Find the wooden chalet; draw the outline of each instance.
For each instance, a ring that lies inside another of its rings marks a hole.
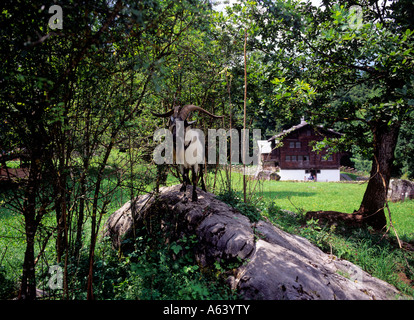
[[[270,153],[263,152],[261,156],[264,169],[271,167],[277,171],[282,180],[304,180],[327,181],[340,181],[340,165],[341,159],[344,153],[334,153],[328,156],[326,151],[312,151],[312,143],[315,141],[320,141],[326,138],[339,137],[341,134],[332,130],[320,127],[314,128],[302,119],[301,123],[272,137],[268,141],[270,144]]]

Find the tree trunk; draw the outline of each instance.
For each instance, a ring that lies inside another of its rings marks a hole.
[[[38,189],[39,170],[37,162],[38,157],[33,153],[31,161],[31,166],[26,194],[25,193],[26,200],[23,209],[23,214],[25,222],[26,249],[24,259],[22,277],[19,299],[24,300],[34,300],[36,296],[35,269],[35,257],[34,252],[35,236],[40,219],[36,219],[36,196]]]
[[[77,224],[75,245],[74,256],[76,260],[79,256],[80,250],[82,246],[82,232],[84,221],[85,206],[87,190],[87,178],[89,170],[90,160],[92,156],[92,152],[90,142],[91,137],[90,126],[90,115],[91,111],[88,109],[85,120],[85,130],[83,150],[83,169],[79,183],[80,187],[79,213],[77,219]]]
[[[84,170],[81,176],[79,184],[80,184],[80,191],[79,210],[77,218],[76,236],[73,255],[77,260],[79,257],[80,252],[82,245],[82,233],[84,221],[84,217],[86,196],[87,188],[86,183],[86,178],[88,167],[90,166],[85,164],[84,166]]]
[[[98,200],[102,182],[104,170],[113,147],[115,142],[115,138],[119,132],[120,126],[115,130],[113,131],[111,137],[111,141],[107,147],[104,157],[99,169],[96,182],[95,189],[94,199],[92,207],[91,226],[91,232],[89,258],[89,267],[87,287],[87,300],[94,300],[93,285],[93,274],[94,256],[97,238],[98,233],[102,215],[105,209],[105,207],[109,202],[104,203],[101,208],[100,217],[97,222],[98,206]]]
[[[25,218],[26,229],[26,249],[24,259],[22,278],[21,286],[20,290],[19,299],[24,300],[34,300],[36,297],[35,271],[34,243],[36,228],[34,220],[30,218]]]
[[[394,158],[394,152],[398,137],[400,127],[400,123],[396,122],[391,125],[382,125],[378,122],[372,126],[373,137],[374,157],[369,181],[360,207],[358,213],[362,214],[365,222],[376,230],[382,230],[386,225],[386,217],[384,211],[384,205],[386,201],[389,182],[391,175],[391,170]]]

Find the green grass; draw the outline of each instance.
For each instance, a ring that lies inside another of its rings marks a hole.
[[[6,167],[9,168],[19,168],[20,166],[20,161],[16,160],[11,160],[6,162]]]
[[[411,200],[403,202],[389,203],[391,213],[391,217],[396,230],[398,234],[403,240],[413,242],[414,240],[414,200]],[[388,215],[387,218],[388,221]]]
[[[272,201],[279,207],[283,209],[295,212],[301,211],[301,212],[325,210],[326,211],[336,211],[350,213],[358,209],[363,198],[367,183],[319,182],[301,182],[279,181],[258,181],[248,181],[247,189],[255,192],[258,197],[262,197],[264,201]],[[414,200],[409,200],[404,202],[389,203],[392,220],[400,238],[406,241],[414,242]],[[233,188],[242,192],[242,175],[238,173],[233,173]],[[388,222],[388,211],[385,211],[387,218]]]
[[[365,186],[354,184],[333,183],[323,182],[294,182],[272,181],[268,181],[264,184],[262,193],[264,197],[275,200],[279,206],[285,209],[294,211],[297,207],[307,211],[330,210],[336,211],[351,212],[359,207],[365,188]]]
[[[268,199],[273,199],[279,207],[296,212],[298,208],[306,212],[311,211],[327,210],[351,213],[355,210],[358,210],[366,188],[366,183],[361,184],[318,182],[285,182],[269,181],[263,185],[263,196]],[[391,213],[391,217],[399,236],[409,241],[414,241],[414,200],[389,204]],[[387,219],[388,221],[388,213],[386,210]]]

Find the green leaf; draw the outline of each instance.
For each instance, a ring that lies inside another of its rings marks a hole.
[[[175,254],[178,254],[182,249],[183,248],[179,245],[174,243],[174,244],[171,245],[171,248]]]

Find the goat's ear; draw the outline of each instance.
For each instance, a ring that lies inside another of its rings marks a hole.
[[[188,125],[191,125],[197,122],[197,120],[192,120],[194,121],[186,121],[187,126]]]

